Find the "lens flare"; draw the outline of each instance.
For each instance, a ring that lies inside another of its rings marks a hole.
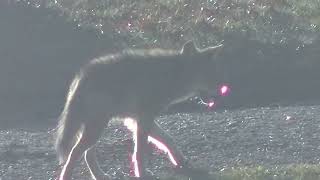
[[[207,104],[208,107],[211,108],[215,105],[215,102],[213,101],[209,101]]]
[[[221,85],[219,89],[219,92],[220,96],[227,96],[228,95],[230,91],[230,87],[229,86],[224,84],[225,85]]]

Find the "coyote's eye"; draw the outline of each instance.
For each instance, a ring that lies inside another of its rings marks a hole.
[[[219,92],[220,96],[227,96],[228,95],[230,91],[230,87],[228,85],[224,84],[225,85],[221,85],[219,89]]]
[[[209,108],[212,108],[215,104],[216,103],[212,100],[208,102],[207,105]]]

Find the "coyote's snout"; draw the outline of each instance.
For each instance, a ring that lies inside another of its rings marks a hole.
[[[147,50],[126,50],[120,53],[100,57],[92,60],[79,71],[75,76],[70,86],[66,99],[64,108],[59,118],[55,145],[60,165],[63,165],[59,180],[70,180],[72,175],[72,170],[76,164],[76,162],[84,153],[84,159],[89,169],[93,179],[102,180],[106,180],[110,177],[102,172],[97,162],[95,152],[95,145],[109,120],[115,117],[126,118],[131,118],[135,120],[137,126],[137,130],[135,134],[135,176],[142,179],[146,177],[143,161],[145,148],[147,147],[148,142],[155,143],[159,141],[169,150],[176,163],[176,168],[190,176],[195,176],[194,171],[187,165],[186,160],[174,144],[169,135],[162,130],[154,120],[161,110],[172,104],[183,101],[204,91],[209,92],[214,92],[221,78],[218,70],[219,66],[217,55],[222,45],[199,50],[196,46],[190,41],[185,44],[181,50],[163,50],[159,49]],[[153,142],[147,139],[153,137]]]

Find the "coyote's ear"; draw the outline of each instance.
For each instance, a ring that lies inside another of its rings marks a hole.
[[[195,53],[199,52],[198,48],[197,48],[192,40],[190,40],[186,42],[183,46],[180,52],[182,53],[180,54],[190,54],[188,55],[193,54],[197,54]]]
[[[205,48],[206,49],[201,49],[200,52],[201,54],[208,55],[215,55],[219,53],[223,48],[223,44],[221,44],[216,46]]]

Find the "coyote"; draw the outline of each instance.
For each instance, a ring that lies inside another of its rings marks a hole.
[[[192,41],[187,41],[180,50],[165,50],[161,49],[143,50],[125,50],[117,54],[108,55],[93,59],[76,74],[70,86],[66,99],[65,105],[58,122],[55,146],[59,162],[62,167],[59,180],[70,180],[76,161],[84,155],[84,159],[94,180],[107,180],[112,179],[100,169],[96,159],[95,145],[109,120],[113,118],[125,119],[130,118],[136,122],[136,133],[134,133],[135,145],[133,158],[135,179],[147,179],[148,175],[145,169],[145,153],[149,143],[157,144],[161,142],[164,146],[178,172],[182,173],[193,179],[197,179],[195,168],[191,167],[187,160],[178,149],[171,138],[154,120],[159,113],[168,106],[188,99],[202,93],[212,93],[217,87],[221,78],[217,54],[222,50],[222,45],[200,49],[196,47]]]

